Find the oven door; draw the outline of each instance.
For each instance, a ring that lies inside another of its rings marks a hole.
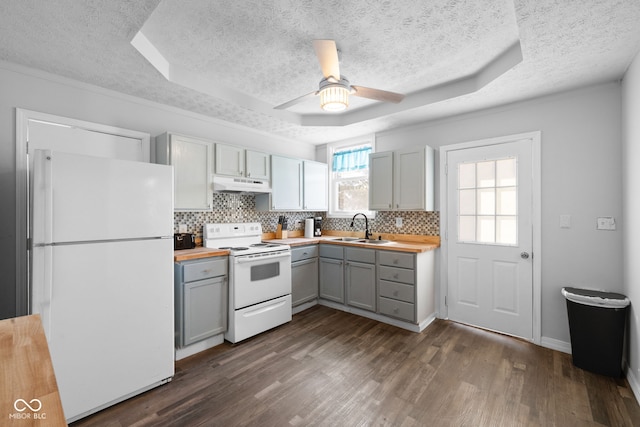
[[[252,305],[283,296],[291,293],[291,253],[288,249],[284,251],[269,252],[257,254],[234,256],[231,268],[231,285],[233,296],[233,308],[237,310]]]

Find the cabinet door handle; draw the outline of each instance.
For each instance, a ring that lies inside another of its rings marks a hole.
[[[397,273],[393,275],[394,280],[395,279],[398,279],[398,274]]]
[[[389,204],[388,207],[391,208],[392,208],[392,204]]]

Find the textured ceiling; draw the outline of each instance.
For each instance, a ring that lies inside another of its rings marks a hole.
[[[0,59],[42,70],[139,97],[189,110],[291,139],[317,144],[351,137],[620,78],[640,46],[640,0],[506,0],[366,1],[299,1],[123,0],[3,0],[0,5]],[[322,113],[315,97],[282,113],[271,107],[315,90],[322,76],[312,45],[313,39],[334,39],[340,50],[341,72],[354,84],[405,93],[408,97],[397,106],[352,97],[350,108],[341,115]],[[130,42],[139,34],[143,34],[150,47],[170,66],[165,74]],[[488,78],[477,76],[507,52],[517,52]]]

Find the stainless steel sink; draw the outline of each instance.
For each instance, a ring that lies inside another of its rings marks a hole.
[[[339,241],[343,241],[347,242],[352,241],[359,241],[360,239],[356,237],[338,237],[340,238],[335,238],[330,240]]]
[[[360,239],[356,241],[360,243],[377,244],[385,244],[390,243],[392,242],[387,240],[371,239]]]

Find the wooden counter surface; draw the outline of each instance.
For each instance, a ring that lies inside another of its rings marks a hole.
[[[310,238],[300,237],[292,237],[285,239],[262,239],[266,242],[273,243],[287,244],[293,247],[313,244],[324,243],[334,244],[346,246],[351,246],[376,249],[418,253],[430,251],[440,247],[440,236],[425,236],[403,235],[381,234],[382,238],[391,242],[384,244],[375,244],[352,241],[346,241],[334,240],[340,237],[357,237],[362,238],[362,236],[351,233],[337,232],[333,232],[322,236]]]
[[[230,251],[228,250],[213,249],[211,248],[197,247],[192,249],[174,250],[174,261],[178,262],[196,259],[212,257],[219,256],[227,256]]]
[[[0,416],[2,420],[1,425],[12,426],[67,426],[63,411],[48,347],[41,320],[39,315],[32,315],[13,318],[0,321]]]

